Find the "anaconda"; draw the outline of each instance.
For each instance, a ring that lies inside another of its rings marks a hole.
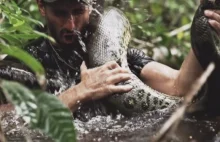
[[[216,32],[210,25],[208,21],[208,18],[204,15],[204,11],[207,9],[220,9],[220,0],[210,1],[212,0],[203,0],[203,1],[199,6],[194,16],[191,28],[191,41],[192,47],[199,61],[203,68],[206,68],[211,61],[218,63],[220,59],[220,40],[219,36]]]
[[[90,38],[90,42],[88,43],[89,67],[93,68],[94,67],[100,66],[104,64],[109,61],[116,61],[120,66],[129,70],[129,69],[126,57],[126,52],[131,36],[131,28],[130,24],[128,20],[125,16],[119,9],[111,7],[106,10],[102,16],[100,16],[98,23],[97,21],[97,26],[95,31]],[[133,86],[133,88],[130,92],[121,94],[115,94],[107,98],[108,102],[117,107],[119,111],[127,115],[131,115],[136,113],[140,113],[150,111],[167,108],[171,107],[177,104],[181,101],[181,98],[168,95],[157,91],[148,86],[141,81],[137,76],[133,75],[131,79],[126,81],[119,84],[129,84]]]
[[[220,112],[218,111],[220,107],[219,102],[220,97],[219,95],[220,87],[219,89],[220,73],[220,39],[218,34],[214,28],[210,25],[208,21],[209,19],[204,15],[204,11],[208,9],[216,10],[220,10],[220,0],[203,0],[199,6],[194,16],[191,28],[191,40],[192,48],[199,62],[203,69],[206,69],[208,65],[210,62],[214,62],[216,66],[215,70],[213,72],[209,78],[206,84],[206,95],[199,100],[196,104],[191,106],[192,107],[202,106],[202,110],[199,111],[205,111],[206,113],[210,113],[215,115]]]

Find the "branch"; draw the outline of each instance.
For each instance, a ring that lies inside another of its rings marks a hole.
[[[6,142],[6,139],[4,133],[2,129],[2,125],[1,127],[2,124],[0,124],[0,142]],[[2,117],[1,115],[0,121],[2,121]]]
[[[172,37],[178,34],[179,33],[189,30],[191,27],[191,23],[190,23],[188,24],[187,24],[170,32],[166,35],[170,36],[168,37]]]

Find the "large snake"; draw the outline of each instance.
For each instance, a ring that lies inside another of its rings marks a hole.
[[[211,61],[218,62],[219,62],[220,56],[220,40],[218,35],[215,30],[211,27],[206,16],[204,15],[204,11],[207,9],[220,9],[220,0],[214,0],[216,1],[210,0],[203,0],[203,1],[198,8],[195,14],[191,28],[191,41],[194,52],[203,68],[206,68]]]
[[[129,69],[126,57],[126,52],[131,36],[131,28],[130,24],[128,20],[123,13],[119,10],[111,7],[107,9],[104,13],[99,19],[97,23],[97,26],[95,31],[90,38],[90,42],[88,44],[89,65],[91,68],[103,65],[104,64],[109,61],[116,61],[120,66],[129,70]],[[121,94],[115,94],[107,98],[108,102],[117,107],[119,111],[123,113],[128,115],[150,111],[172,107],[182,100],[178,97],[170,96],[155,90],[143,83],[137,76],[133,75],[131,79],[125,82],[119,84],[129,84],[133,86],[133,88],[130,92]]]
[[[195,103],[195,105],[191,105],[194,107],[199,106],[197,105],[202,106],[203,110],[209,113],[216,113],[220,106],[219,103],[220,98],[219,94],[220,88],[219,89],[220,73],[220,43],[220,39],[218,34],[214,28],[209,24],[208,19],[204,14],[205,9],[210,9],[215,10],[220,9],[220,0],[203,0],[199,6],[194,16],[194,17],[191,28],[191,40],[192,48],[199,62],[203,68],[205,70],[210,62],[214,62],[216,66],[216,67],[206,84],[206,95],[203,96],[201,100]]]
[[[129,22],[122,12],[115,8],[110,8],[95,22],[97,25],[95,32],[92,35],[88,44],[88,48],[89,60],[90,67],[94,67],[102,65],[109,61],[113,60],[117,62],[124,68],[130,69],[127,64],[126,52],[131,36],[131,28]],[[139,79],[134,75],[131,80],[121,83],[122,84],[130,84],[134,87],[131,92],[120,94],[114,94],[107,99],[110,103],[118,108],[122,113],[127,114],[131,114],[155,110],[159,109],[168,108],[174,106],[182,100],[177,97],[173,97],[155,90],[145,84]],[[203,68],[206,68],[210,61],[214,61],[218,65],[220,60],[220,42],[217,33],[213,30],[209,24],[207,19],[204,15],[204,9],[219,9],[220,7],[219,0],[214,1],[204,0],[199,7],[196,13],[192,24],[191,33],[191,41],[194,52]],[[212,82],[220,79],[220,75],[217,74],[220,70],[217,65],[217,68],[211,77],[210,82]],[[17,70],[13,71],[12,69],[8,70],[6,69],[5,71],[0,73],[1,75],[5,75],[11,77]],[[215,95],[209,95],[207,100],[212,104],[212,102],[218,101],[219,97],[212,92]],[[32,82],[33,77],[27,77],[30,74],[26,75],[28,82],[29,80]],[[20,81],[20,78],[16,79],[16,77],[14,79]],[[218,86],[213,89],[214,91]]]

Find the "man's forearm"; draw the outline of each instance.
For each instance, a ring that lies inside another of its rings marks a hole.
[[[85,94],[82,92],[86,90],[84,89],[83,89],[81,84],[77,84],[79,85],[73,86],[59,95],[58,97],[61,101],[62,102],[72,111],[75,111],[79,105],[81,103],[85,101]]]
[[[174,84],[177,88],[178,87],[179,94],[184,95],[187,93],[191,86],[200,75],[202,74],[203,70],[196,57],[194,53],[191,49],[188,55],[185,59],[180,69],[179,74],[176,79]]]
[[[112,61],[105,64],[99,67],[88,69],[87,68],[84,62],[81,66],[81,82],[77,85],[70,88],[62,93],[59,97],[60,100],[69,108],[74,111],[78,107],[79,103],[83,103],[87,101],[100,99],[115,93],[119,93],[131,91],[132,87],[131,85],[116,85],[117,83],[130,79],[131,74],[125,69],[121,68],[116,62]]]
[[[160,92],[162,92],[166,94],[173,95],[178,95],[175,89],[174,82],[178,75],[178,70],[175,70],[165,65],[161,64],[157,62],[151,62],[144,66],[144,67],[141,71],[141,72],[140,76],[143,82],[154,89]]]
[[[156,90],[170,95],[181,96],[185,95],[189,89],[196,79],[200,76],[203,71],[194,54],[192,50],[191,50],[188,55],[185,59],[179,71],[171,68],[167,66],[156,62],[152,62],[144,66],[144,67],[141,72],[141,78],[144,82],[146,84]]]

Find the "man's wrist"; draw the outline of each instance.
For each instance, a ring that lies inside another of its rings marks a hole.
[[[85,100],[85,96],[81,88],[82,88],[82,85],[78,84],[78,85],[73,86],[59,95],[59,99],[71,110],[75,110],[78,106],[80,103],[85,102],[82,100]]]
[[[88,96],[91,96],[92,92],[91,94],[91,90],[90,92],[89,89],[88,90],[83,82],[80,82],[79,84],[75,86],[75,92],[77,96],[79,102],[83,103],[84,102],[88,101],[90,97]]]

